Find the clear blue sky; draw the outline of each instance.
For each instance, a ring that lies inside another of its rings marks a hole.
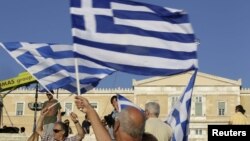
[[[250,87],[250,37],[250,7],[249,9],[250,1],[248,0],[136,0],[139,1],[174,8],[185,10],[188,14],[197,38],[200,39],[201,43],[198,50],[199,68],[201,72],[215,75],[235,80],[242,79],[243,87]],[[68,0],[0,0],[0,42],[15,41],[46,43],[61,43],[70,44],[72,43],[71,32],[71,25],[69,13],[69,5]],[[24,70],[6,53],[5,53],[3,49],[0,49],[0,80],[6,79],[14,76]],[[117,73],[109,76],[100,83],[99,87],[130,87],[132,82],[132,78],[139,79],[145,78],[143,76],[139,76],[121,73]]]

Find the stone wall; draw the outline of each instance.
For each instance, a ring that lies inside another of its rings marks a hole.
[[[26,136],[14,133],[0,133],[0,141],[27,141],[28,137],[29,136]]]

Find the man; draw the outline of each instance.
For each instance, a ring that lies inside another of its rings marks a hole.
[[[245,110],[242,105],[237,105],[235,108],[235,113],[234,115],[230,117],[229,124],[238,125],[244,125],[248,124],[248,122],[247,117],[243,114],[245,114]]]
[[[90,128],[91,124],[86,114],[85,117],[85,118],[82,123],[82,127],[85,133],[85,134],[89,134],[90,132]]]
[[[115,122],[115,118],[116,118],[118,114],[118,109],[119,111],[118,107],[117,96],[115,95],[111,97],[110,102],[112,105],[114,109],[113,110],[109,115],[104,116],[104,120],[105,120],[108,126],[107,127],[109,133],[113,141],[115,141],[115,137],[113,135],[113,127]]]
[[[145,128],[145,132],[151,133],[153,135],[159,140],[157,141],[170,141],[172,136],[172,132],[173,132],[170,126],[162,121],[158,118],[160,113],[160,107],[158,103],[154,102],[148,102],[150,103],[146,103],[145,108],[145,115],[147,120],[146,121]]]
[[[136,108],[132,107],[128,107],[124,109],[117,115],[114,126],[114,131],[115,139],[118,141],[142,141],[143,131],[144,133],[145,118],[142,112]],[[88,100],[81,96],[76,96],[75,99],[75,103],[78,109],[87,114],[90,121],[92,125],[93,130],[95,134],[96,138],[97,141],[110,141],[112,140],[109,134],[103,125],[99,117],[96,112],[91,106],[88,101]]]
[[[45,116],[43,124],[44,128],[44,129],[46,132],[46,134],[52,134],[53,132],[54,123],[57,121],[61,121],[61,106],[56,99],[53,98],[54,91],[53,90],[51,91],[46,93],[48,100],[44,102],[43,107],[43,109],[49,108],[50,109],[47,115]]]
[[[56,122],[53,127],[53,134],[46,134],[46,133],[42,127],[42,124],[46,116],[49,112],[51,110],[46,108],[41,111],[41,114],[39,118],[37,127],[36,131],[41,137],[41,141],[81,141],[84,137],[85,134],[84,133],[78,120],[77,120],[78,118],[76,114],[72,112],[70,115],[70,116],[76,127],[77,131],[78,134],[74,136],[68,137],[69,133],[68,126],[64,123],[60,121]]]

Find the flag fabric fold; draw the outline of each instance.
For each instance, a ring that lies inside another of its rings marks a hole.
[[[118,104],[119,112],[123,109],[124,109],[129,106],[134,107],[138,109],[143,112],[144,110],[139,107],[139,106],[135,104],[125,97],[119,94],[117,94],[117,100]]]
[[[190,117],[190,113],[192,97],[193,88],[195,83],[195,79],[197,74],[197,70],[195,70],[184,92],[179,98],[172,108],[167,120],[165,122],[169,124],[172,127],[173,131],[172,141],[188,141],[188,133]]]

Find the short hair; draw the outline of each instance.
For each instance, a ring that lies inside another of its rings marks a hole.
[[[145,109],[146,110],[151,114],[153,114],[157,117],[159,117],[160,111],[160,105],[158,103],[154,102],[148,102],[147,104],[146,102]]]
[[[145,119],[144,115],[142,115],[144,119],[144,122],[138,126],[138,123],[132,119],[129,112],[126,107],[126,109],[120,110],[122,111],[118,114],[117,118],[119,119],[121,129],[126,133],[132,137],[136,138],[141,137],[142,137],[143,133],[144,133],[145,125]]]
[[[245,110],[242,105],[237,105],[236,108],[236,110],[242,113],[243,115],[245,112]]]
[[[20,130],[21,132],[25,132],[25,127],[21,127]]]
[[[53,96],[54,92],[53,90],[50,90],[45,93],[47,94],[52,94]]]
[[[64,135],[63,133],[64,137],[68,137],[69,133],[69,126],[66,124],[60,121],[55,123],[55,124],[59,124],[61,127],[64,132],[65,130],[65,132]]]
[[[115,95],[111,97],[110,101],[111,105],[114,99],[117,100],[117,96]]]

